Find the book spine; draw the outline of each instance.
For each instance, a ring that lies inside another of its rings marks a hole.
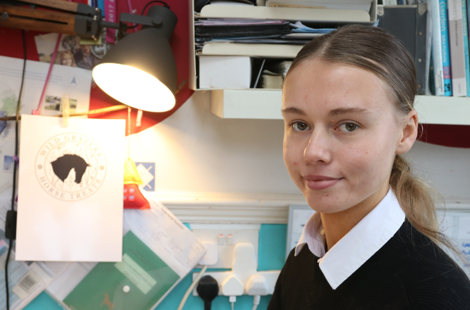
[[[468,34],[467,6],[466,1],[467,0],[461,0],[462,8],[462,21],[463,35],[463,39],[465,63],[466,85],[466,91],[467,89],[466,96],[470,98],[470,66]]]
[[[461,0],[449,0],[448,3],[449,37],[449,41],[451,61],[452,91],[453,96],[466,96],[467,92],[466,85],[465,58],[463,39],[462,10],[462,5]]]
[[[439,96],[444,96],[444,77],[443,68],[442,53],[440,16],[439,15],[439,0],[430,0],[431,7],[430,7],[432,23],[432,50],[433,66],[434,78],[435,94]]]
[[[442,59],[444,78],[444,96],[452,96],[452,87],[450,62],[449,47],[448,25],[447,10],[447,0],[439,0],[439,12],[441,28],[441,41]]]
[[[100,0],[96,1],[98,2],[98,8],[100,8],[102,12],[102,15],[104,18],[105,14],[105,7],[104,0]]]

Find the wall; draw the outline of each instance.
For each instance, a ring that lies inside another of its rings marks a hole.
[[[262,120],[224,120],[210,114],[210,92],[194,94],[177,112],[161,123],[131,137],[131,156],[135,161],[146,162],[156,162],[156,180],[155,187],[157,196],[206,196],[229,197],[254,197],[270,195],[292,199],[301,197],[299,190],[293,185],[283,163],[282,146],[283,122]],[[427,179],[449,200],[470,201],[470,149],[450,148],[417,142],[407,156],[415,166],[417,174]],[[285,252],[286,225],[263,225],[260,233],[259,270],[280,269]],[[157,309],[176,309],[191,281],[187,276],[170,294]],[[55,304],[47,295],[43,294],[26,308],[27,310],[54,309]],[[234,305],[237,310],[252,309],[252,297],[244,296]],[[190,296],[184,309],[203,309],[201,299]],[[218,297],[214,302],[214,309],[231,309],[227,297]],[[264,297],[258,309],[266,309],[269,297]]]
[[[194,94],[177,112],[164,121],[132,137],[131,144],[132,156],[135,161],[155,161],[157,169],[156,186],[158,195],[176,193],[194,194],[199,193],[223,193],[229,196],[236,194],[251,196],[258,194],[289,195],[301,195],[299,191],[292,182],[283,163],[282,152],[283,121],[277,120],[239,120],[221,119],[210,113],[210,92]],[[448,200],[470,200],[470,149],[452,148],[423,143],[418,141],[407,155],[416,169],[417,174],[429,180]]]

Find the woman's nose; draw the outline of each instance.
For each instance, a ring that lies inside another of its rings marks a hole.
[[[331,160],[331,142],[328,134],[319,130],[316,131],[314,130],[304,151],[304,157],[305,161],[311,164],[322,163],[329,163]]]

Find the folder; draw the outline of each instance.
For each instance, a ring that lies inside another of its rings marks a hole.
[[[226,43],[207,42],[202,49],[202,55],[232,55],[243,56],[266,57],[289,58],[294,58],[298,53],[302,49],[303,45],[276,44],[260,44]]]
[[[203,18],[242,18],[265,19],[299,20],[306,21],[316,21],[320,22],[324,21],[329,22],[345,22],[368,23],[375,21],[375,15],[373,18],[368,12],[361,10],[324,9],[285,8],[258,6],[251,7],[241,6],[232,6],[226,5],[222,6],[212,5],[205,5],[197,16]]]
[[[410,53],[414,60],[416,66],[418,85],[418,95],[422,95],[425,93],[426,85],[425,75],[426,67],[426,44],[427,8],[426,4],[420,4],[416,5],[384,6],[382,10],[378,10],[383,14],[378,16],[380,21],[378,26],[388,32],[394,35],[402,41]]]
[[[238,37],[261,36],[276,35],[280,36],[286,34],[291,33],[291,29],[288,22],[280,24],[262,25],[250,25],[246,26],[242,25],[200,26],[195,26],[195,37],[210,37],[212,38],[217,37]]]

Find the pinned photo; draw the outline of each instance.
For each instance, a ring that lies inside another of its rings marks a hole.
[[[62,98],[58,96],[56,96],[46,95],[45,101],[44,104],[44,109],[47,111],[51,111],[62,112]],[[70,110],[71,114],[76,112],[77,104],[77,100],[75,99],[69,99]]]
[[[110,47],[106,42],[99,44],[89,44],[92,42],[85,44],[81,44],[80,37],[71,35],[63,35],[60,42],[54,63],[65,66],[82,68],[87,70],[91,70],[99,63]],[[58,36],[58,34],[52,33],[48,34],[35,36],[35,40],[40,61],[50,63],[53,55]],[[99,39],[97,43],[102,42]]]

